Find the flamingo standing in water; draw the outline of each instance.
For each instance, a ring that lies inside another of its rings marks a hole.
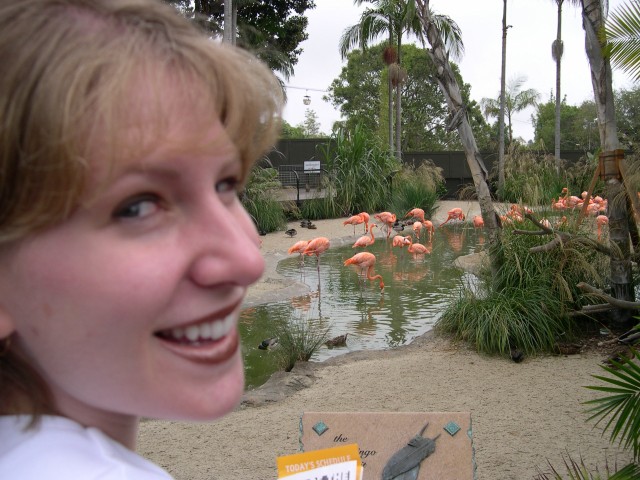
[[[392,242],[392,246],[394,247],[398,247],[403,248],[405,245],[409,245],[411,242],[409,237],[401,236],[402,235],[397,235],[393,237]]]
[[[432,237],[435,232],[435,228],[433,224],[430,220],[423,220],[423,225],[426,231],[429,235],[429,241],[431,241]]]
[[[368,229],[370,217],[369,213],[368,213],[364,211],[357,214],[361,216],[364,222],[365,234],[368,230]]]
[[[418,208],[414,208],[408,212],[405,216],[404,218],[414,217],[419,219],[422,222],[426,221],[425,220],[425,213],[423,209]]]
[[[317,260],[318,279],[320,274],[319,266],[320,262],[320,255],[328,249],[330,245],[329,239],[325,237],[316,237],[309,241],[307,247],[303,250],[303,254],[308,256],[315,255]]]
[[[397,218],[395,214],[386,211],[376,214],[374,214],[374,218],[378,219],[386,225],[387,229],[387,238],[389,238],[392,227],[395,222],[396,222]]]
[[[354,233],[355,236],[355,226],[364,223],[364,218],[359,214],[357,215],[351,216],[351,217],[343,222],[343,225],[347,225],[349,224],[353,225]]]
[[[369,227],[369,232],[370,236],[368,235],[364,235],[359,238],[353,245],[352,248],[361,247],[366,247],[371,245],[375,242],[375,238],[372,231],[377,225],[372,223]]]
[[[384,288],[384,283],[381,275],[374,275],[374,268],[376,261],[375,255],[369,252],[360,252],[348,259],[344,263],[345,266],[352,265],[358,266],[362,275],[366,270],[366,278],[369,280],[379,280],[379,285],[381,292]]]
[[[473,224],[474,228],[483,228],[484,226],[484,221],[481,215],[477,215],[473,217]]]
[[[597,231],[597,238],[599,242],[601,238],[602,228],[603,226],[608,224],[609,222],[608,217],[604,215],[599,215],[596,217]]]
[[[422,255],[431,253],[431,249],[424,245],[419,243],[413,243],[413,239],[409,236],[410,243],[408,247],[408,251],[413,254],[414,254],[414,259],[417,255],[421,254]]]
[[[461,221],[465,220],[465,216],[461,208],[456,207],[448,211],[447,216],[447,220],[441,225],[443,225],[450,221],[451,220],[461,220]]]
[[[307,240],[300,240],[293,244],[288,250],[288,254],[297,253],[301,254],[300,255],[300,261],[301,267],[304,263],[304,251],[308,245],[309,241]]]

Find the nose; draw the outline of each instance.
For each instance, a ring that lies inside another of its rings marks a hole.
[[[263,274],[265,266],[263,257],[259,249],[259,238],[255,227],[246,211],[239,204],[234,208],[210,208],[205,212],[190,232],[198,237],[189,239],[197,244],[190,270],[190,276],[195,283],[207,287],[219,284],[232,284],[246,287],[258,281]]]

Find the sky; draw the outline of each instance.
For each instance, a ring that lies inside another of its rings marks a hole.
[[[294,75],[286,82],[288,99],[283,118],[294,127],[304,121],[306,108],[316,113],[323,133],[329,133],[334,122],[341,119],[340,112],[329,103],[322,100],[323,92],[340,73],[346,62],[341,60],[338,48],[340,37],[345,29],[357,23],[364,6],[354,6],[352,0],[316,0],[316,8],[307,12],[309,38],[300,45],[303,51],[296,66]],[[450,16],[461,28],[465,51],[463,58],[457,62],[465,82],[471,85],[471,98],[479,102],[484,97],[499,98],[500,89],[503,0],[431,0],[431,8],[438,13]],[[506,80],[522,76],[526,78],[523,89],[533,88],[540,93],[540,101],[547,102],[552,92],[555,96],[555,64],[551,55],[551,46],[556,37],[557,23],[557,9],[555,0],[507,0],[507,45]],[[584,33],[579,9],[564,2],[562,22],[562,37],[564,44],[561,77],[561,93],[569,105],[577,105],[594,97],[584,45]],[[529,107],[514,118],[514,135],[528,141],[533,139],[534,133],[531,117],[535,110]],[[613,89],[633,88],[633,83],[620,70],[613,70]],[[609,12],[613,12],[625,0],[609,0]],[[311,99],[310,105],[305,106],[302,99],[307,94]],[[413,39],[405,39],[404,43],[418,43]]]

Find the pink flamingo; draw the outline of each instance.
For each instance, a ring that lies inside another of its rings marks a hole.
[[[423,225],[426,231],[428,232],[429,236],[429,241],[431,241],[432,237],[435,232],[435,228],[433,224],[430,220],[423,220]]]
[[[364,223],[364,220],[360,213],[357,215],[351,216],[351,217],[343,222],[343,225],[349,225],[347,224],[353,225],[354,233],[355,236],[355,226]]]
[[[419,240],[421,231],[423,227],[423,224],[419,221],[417,221],[413,223],[412,228],[417,239]]]
[[[361,247],[366,247],[371,245],[375,243],[375,238],[372,231],[377,225],[372,223],[369,227],[369,232],[370,236],[368,235],[364,235],[357,239],[355,243],[353,244],[352,248]]]
[[[401,236],[402,235],[397,235],[393,237],[392,242],[392,246],[394,247],[398,247],[402,248],[406,245],[410,245],[411,241],[409,237]]]
[[[297,253],[301,254],[300,255],[300,264],[303,265],[304,261],[304,251],[308,245],[309,241],[307,240],[300,240],[293,244],[288,250],[288,254]]]
[[[370,215],[366,212],[365,213],[364,211],[357,214],[361,216],[364,222],[365,232],[365,234],[368,230],[368,227],[370,219]]]
[[[413,241],[411,237],[409,237],[410,243],[408,247],[408,251],[413,254],[414,254],[414,258],[418,255],[430,254],[431,253],[431,249],[422,244],[418,243],[413,243]]]
[[[447,216],[447,220],[441,225],[443,225],[450,221],[451,220],[461,220],[461,221],[465,219],[465,216],[461,208],[456,207],[448,211]]]
[[[395,222],[396,222],[397,218],[395,214],[386,211],[376,214],[374,214],[374,218],[378,219],[386,225],[387,229],[387,238],[389,238],[392,227]]]
[[[484,221],[481,215],[477,215],[473,217],[473,224],[474,228],[483,228],[484,226]]]
[[[316,237],[309,241],[307,247],[303,250],[303,254],[308,256],[315,255],[317,259],[318,279],[320,272],[319,268],[320,260],[320,255],[327,250],[330,246],[330,242],[328,238],[324,237]]]
[[[425,218],[425,213],[423,209],[418,208],[414,208],[408,212],[405,216],[404,218],[414,217],[420,219],[421,222],[424,222]]]
[[[597,231],[597,237],[599,242],[601,238],[602,228],[604,225],[608,225],[609,221],[607,216],[603,215],[599,215],[596,217]]]
[[[348,259],[344,263],[345,266],[354,265],[358,267],[363,275],[366,269],[366,278],[369,280],[379,280],[379,287],[381,291],[384,289],[384,283],[381,275],[374,275],[374,268],[376,261],[375,255],[369,252],[360,252]]]

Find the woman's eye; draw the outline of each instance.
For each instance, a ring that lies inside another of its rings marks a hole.
[[[115,209],[113,216],[117,218],[145,218],[155,213],[159,208],[159,198],[154,195],[146,195],[133,198],[126,201]]]
[[[232,192],[236,193],[240,182],[237,178],[233,177],[229,177],[224,179],[217,183],[215,187],[218,193],[223,193]]]

